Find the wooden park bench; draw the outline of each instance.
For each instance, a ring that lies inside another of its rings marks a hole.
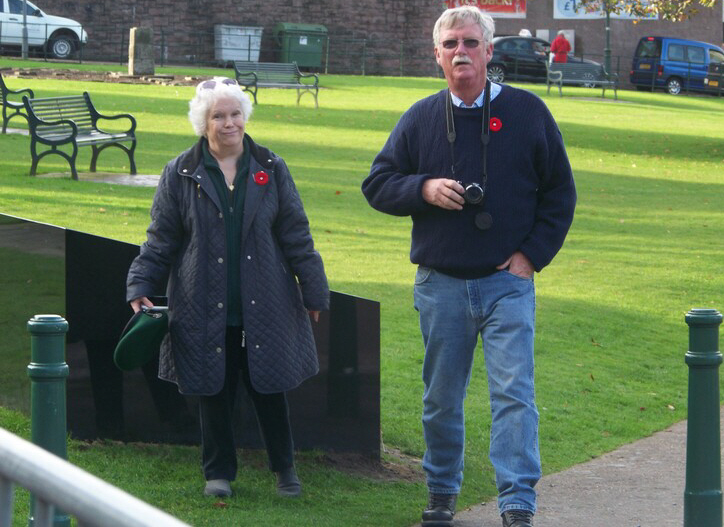
[[[304,93],[311,93],[315,100],[315,107],[318,107],[319,78],[317,74],[302,74],[295,63],[275,63],[234,61],[235,78],[245,91],[249,91],[253,96],[255,105],[257,101],[257,91],[259,87],[284,88],[297,88],[297,105]],[[313,83],[303,82],[305,78],[314,79]]]
[[[602,65],[594,63],[555,63],[549,64],[546,61],[547,75],[547,92],[549,95],[551,85],[557,85],[561,97],[563,84],[572,85],[577,85],[587,87],[600,87],[602,90],[602,97],[605,97],[605,93],[606,89],[613,89],[615,101],[617,98],[618,74],[609,75]]]
[[[12,101],[8,99],[8,96],[17,96],[27,92],[30,98],[34,98],[34,94],[32,90],[28,88],[17,90],[12,90],[8,88],[1,74],[0,75],[0,90],[2,101],[2,132],[4,135],[7,131],[7,124],[11,118],[19,115],[27,120],[27,115],[23,113],[24,105],[18,96],[18,101]],[[9,114],[8,112],[13,112]]]
[[[63,157],[69,162],[73,179],[78,179],[75,163],[79,147],[88,146],[92,148],[90,171],[95,173],[97,159],[100,152],[108,146],[117,146],[127,153],[130,163],[130,174],[136,175],[134,156],[136,144],[135,130],[137,121],[129,114],[121,114],[110,116],[100,114],[93,105],[86,91],[82,95],[32,99],[24,96],[23,100],[27,112],[31,141],[31,149],[32,163],[29,175],[35,175],[39,160],[45,156],[54,153]],[[121,118],[129,119],[131,125],[128,130],[119,132],[102,130],[98,126],[98,120],[103,119],[113,120]],[[73,150],[70,154],[58,148],[62,145],[71,145]],[[49,147],[38,153],[39,144]],[[130,147],[123,144],[130,142]]]

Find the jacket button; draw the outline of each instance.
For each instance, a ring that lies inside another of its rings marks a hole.
[[[223,218],[223,213],[219,212],[218,215],[219,218]]]
[[[221,309],[222,307],[223,309],[223,303],[219,302],[217,305],[217,307]]]
[[[255,300],[251,300],[251,304],[254,305],[255,305]]]
[[[255,344],[255,349],[258,349],[259,347],[258,343],[256,346]]]
[[[251,260],[251,256],[249,255],[247,255],[247,259],[250,260]]]
[[[218,263],[220,264],[224,262],[222,261],[224,261],[222,257],[220,257],[218,259]]]
[[[217,347],[216,350],[217,353],[221,353],[222,352],[222,348],[221,347]]]

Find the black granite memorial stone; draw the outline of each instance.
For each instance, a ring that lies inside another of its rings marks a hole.
[[[139,251],[138,246],[71,230],[0,214],[0,256],[7,272],[0,276],[0,304],[6,312],[0,319],[0,354],[5,365],[0,371],[0,405],[29,413],[29,384],[26,372],[31,350],[25,322],[35,314],[52,313],[63,315],[69,323],[66,353],[70,374],[67,381],[68,431],[78,439],[109,438],[127,441],[164,442],[194,444],[199,442],[197,402],[195,398],[179,395],[175,385],[157,379],[157,360],[131,372],[122,372],[113,364],[112,355],[122,329],[132,314],[125,300],[125,281],[128,267]],[[379,303],[332,291],[330,311],[322,313],[319,323],[313,324],[320,362],[320,373],[288,394],[296,448],[357,453],[379,459],[380,451]],[[255,448],[262,447],[256,419],[245,391],[240,389],[235,426],[239,446]]]

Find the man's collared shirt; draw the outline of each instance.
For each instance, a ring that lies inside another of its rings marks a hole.
[[[468,106],[459,98],[454,94],[450,92],[452,103],[456,106],[462,108],[478,108],[483,106],[483,101],[485,90],[485,88],[472,104],[473,105]],[[500,85],[492,82],[488,82],[491,87],[491,102],[499,94],[502,89]]]

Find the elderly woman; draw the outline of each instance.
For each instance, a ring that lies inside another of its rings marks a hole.
[[[317,320],[320,312],[329,308],[329,291],[321,257],[315,250],[302,202],[284,160],[251,139],[244,129],[253,108],[248,97],[232,79],[216,78],[200,83],[190,104],[189,119],[200,141],[166,165],[153,201],[147,239],[128,271],[127,298],[134,311],[153,305],[149,298],[167,292],[169,304],[169,332],[161,346],[159,378],[176,383],[181,394],[199,396],[205,495],[230,496],[237,469],[232,417],[239,375],[253,402],[269,458],[270,469],[276,474],[278,494],[296,497],[302,489],[294,468],[293,445],[285,393],[319,371],[310,318]]]

